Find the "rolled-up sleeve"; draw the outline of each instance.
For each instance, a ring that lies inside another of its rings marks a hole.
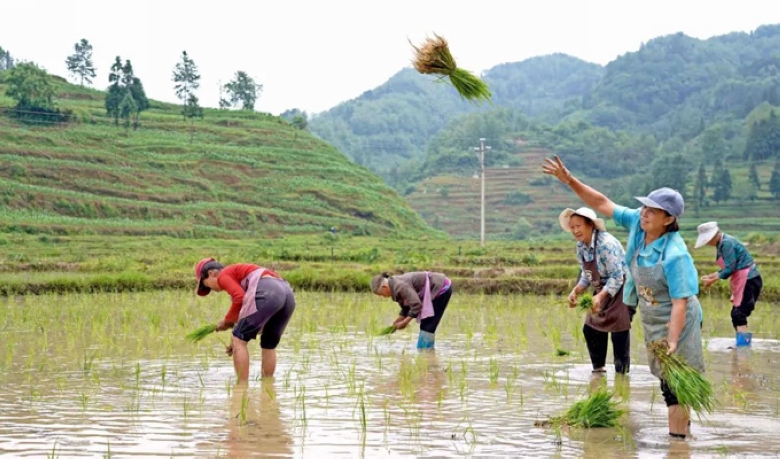
[[[613,297],[617,294],[624,282],[624,254],[622,248],[616,239],[607,239],[599,247],[599,257],[600,271],[607,273],[607,278],[604,289]]]
[[[613,220],[615,224],[625,229],[629,230],[639,221],[640,217],[640,209],[630,209],[626,207],[622,206],[616,206],[613,213]]]
[[[667,258],[663,263],[663,267],[669,290],[670,297],[673,299],[681,299],[690,297],[698,294],[699,290],[698,275],[692,257],[687,253],[683,253]]]

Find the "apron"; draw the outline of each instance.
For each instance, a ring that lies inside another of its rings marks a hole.
[[[607,297],[607,300],[601,303],[601,310],[598,314],[586,313],[585,324],[596,330],[603,332],[619,332],[629,330],[631,326],[630,316],[628,308],[623,302],[623,287],[622,285],[614,297]],[[594,295],[599,293],[606,286],[606,280],[601,279],[599,273],[597,259],[598,234],[596,234],[594,245],[594,256],[592,261],[588,262],[581,258],[583,265],[583,273],[590,282],[594,290]]]
[[[245,292],[238,320],[242,319],[257,312],[256,296],[257,292],[257,286],[260,279],[266,277],[272,277],[282,279],[279,275],[272,271],[262,267],[260,267],[249,274],[241,281],[240,285]]]
[[[738,307],[741,305],[744,294],[744,290],[749,272],[753,265],[737,271],[734,271],[730,277],[731,301],[734,307]],[[721,269],[725,269],[725,263],[722,257],[719,257],[716,262]]]
[[[431,317],[435,315],[433,307],[431,298],[430,285],[430,277],[428,272],[425,272],[426,279],[423,291],[422,300],[422,306],[421,311],[416,320],[418,324],[424,319]]]
[[[650,342],[668,338],[668,324],[671,318],[672,303],[662,264],[668,240],[668,236],[663,248],[661,260],[652,267],[639,267],[637,261],[640,251],[638,247],[631,263],[630,270],[637,289],[645,342],[647,346]],[[702,373],[705,371],[702,347],[699,307],[699,302],[696,296],[688,297],[685,318],[685,324],[679,336],[676,353],[680,355],[694,368]],[[652,351],[647,348],[648,361],[652,374],[663,380],[660,366]]]

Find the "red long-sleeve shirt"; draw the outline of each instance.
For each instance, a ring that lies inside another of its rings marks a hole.
[[[221,271],[217,278],[217,282],[220,287],[231,296],[232,302],[229,310],[224,318],[225,322],[232,323],[237,323],[244,298],[245,292],[240,284],[249,274],[260,268],[258,265],[246,263],[240,263],[227,266]],[[267,270],[265,275],[270,275],[274,277],[279,277],[279,275],[271,270]]]
[[[220,287],[231,296],[232,302],[229,310],[224,318],[225,322],[232,323],[237,323],[239,314],[243,302],[245,291],[240,285],[241,281],[251,273],[260,267],[254,264],[241,263],[227,266],[219,274],[217,278],[217,282]]]

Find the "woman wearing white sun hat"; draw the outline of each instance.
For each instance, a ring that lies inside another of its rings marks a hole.
[[[623,247],[617,239],[606,231],[605,222],[590,208],[582,207],[576,210],[567,208],[559,216],[559,222],[562,229],[571,233],[577,241],[576,252],[580,265],[580,274],[576,285],[569,295],[568,300],[570,308],[576,307],[577,297],[589,287],[593,286],[593,311],[586,315],[583,331],[593,368],[594,373],[604,373],[609,337],[611,333],[615,371],[622,374],[628,373],[630,366],[630,335],[631,321],[635,309],[630,309],[623,302],[623,286],[628,275],[628,270],[624,260],[625,254]]]
[[[738,343],[740,338],[739,333],[747,333],[747,318],[752,312],[762,289],[762,278],[751,255],[741,242],[729,235],[724,233],[718,228],[717,223],[713,221],[698,225],[698,237],[695,245],[697,249],[706,245],[716,247],[716,261],[721,270],[702,277],[703,285],[708,288],[717,281],[723,279],[730,279],[732,309],[731,314],[733,327],[738,334]]]

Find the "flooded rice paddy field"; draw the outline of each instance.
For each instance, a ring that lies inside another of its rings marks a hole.
[[[236,386],[231,359],[223,353],[230,334],[217,333],[194,345],[183,337],[198,326],[220,319],[229,305],[226,294],[197,299],[189,292],[18,297],[2,300],[0,313],[0,454],[15,456],[62,457],[84,456],[285,457],[420,457],[464,456],[657,457],[774,456],[780,452],[780,327],[775,306],[760,302],[749,322],[755,334],[753,348],[735,350],[727,302],[704,297],[704,332],[708,373],[720,402],[715,414],[693,421],[693,440],[671,442],[667,434],[666,409],[657,382],[646,366],[639,316],[634,319],[631,374],[616,378],[608,356],[608,376],[594,379],[581,332],[583,316],[556,297],[454,295],[437,334],[436,351],[420,353],[415,349],[417,325],[388,337],[372,335],[395,318],[398,310],[391,301],[365,294],[298,293],[298,306],[280,346],[276,378],[259,380],[259,346],[251,342],[252,380],[248,387]],[[559,414],[593,388],[603,384],[615,391],[628,411],[619,428],[559,430],[535,427],[533,422]]]

